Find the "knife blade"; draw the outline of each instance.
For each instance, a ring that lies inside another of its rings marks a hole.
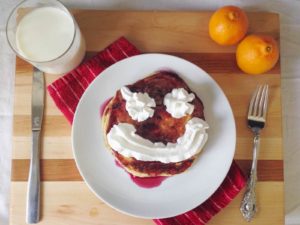
[[[27,192],[26,220],[26,223],[31,224],[39,222],[40,200],[40,166],[39,162],[40,146],[40,134],[42,126],[44,106],[44,95],[45,91],[44,80],[44,75],[41,71],[34,67],[33,73],[32,88],[32,112],[31,110],[32,118],[32,144],[30,164]]]

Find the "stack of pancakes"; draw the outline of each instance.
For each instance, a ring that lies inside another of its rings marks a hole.
[[[116,124],[123,123],[128,123],[133,125],[136,129],[136,134],[153,142],[161,142],[165,144],[169,143],[176,143],[177,139],[183,135],[185,131],[185,125],[191,118],[196,117],[200,118],[204,120],[204,108],[202,102],[195,93],[195,99],[190,103],[194,105],[194,110],[192,114],[178,119],[174,118],[166,111],[166,107],[163,103],[165,95],[170,92],[175,88],[183,88],[189,93],[193,93],[184,81],[175,73],[166,71],[160,71],[135,83],[127,86],[131,92],[138,92],[147,93],[151,98],[155,99],[156,105],[153,117],[147,119],[141,122],[136,121],[131,118],[125,108],[126,102],[119,89],[106,107],[102,118],[104,135],[106,141],[107,143],[107,135],[112,127]],[[142,177],[171,176],[182,172],[188,169],[196,159],[197,155],[180,162],[170,163],[164,163],[157,161],[144,161],[138,160],[132,157],[126,157],[111,149],[109,145],[108,146],[115,158],[127,171],[135,176]]]

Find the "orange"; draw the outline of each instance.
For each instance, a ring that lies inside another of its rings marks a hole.
[[[276,41],[273,37],[264,35],[249,35],[241,41],[237,47],[236,56],[237,63],[240,69],[246,73],[251,74],[259,74],[264,73],[268,71],[275,66],[279,58],[279,49],[278,45]]]
[[[221,45],[232,45],[237,43],[244,37],[247,32],[249,24],[247,16],[245,12],[241,8],[234,6],[224,6],[216,11],[211,17],[209,23],[209,34],[212,39],[216,42]]]

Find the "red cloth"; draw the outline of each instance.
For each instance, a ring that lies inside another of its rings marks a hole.
[[[94,79],[98,75],[107,67],[122,59],[139,54],[141,53],[131,44],[124,38],[122,37],[90,59],[83,63],[77,68],[57,80],[48,86],[47,89],[50,95],[53,99],[56,105],[62,112],[71,124],[72,124],[74,113],[80,98],[88,86]],[[228,205],[231,201],[245,185],[245,179],[240,169],[235,162],[233,162],[229,171],[229,172],[223,182],[214,194],[206,201],[194,209],[181,215],[175,217],[162,219],[154,219],[153,221],[158,225],[202,225],[206,223],[217,213],[223,208]]]

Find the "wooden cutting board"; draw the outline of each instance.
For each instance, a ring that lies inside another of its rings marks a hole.
[[[145,12],[119,11],[72,10],[86,40],[88,52],[95,52],[99,51],[121,36],[125,36],[143,52],[160,52],[172,54],[186,59],[201,67],[209,73],[223,89],[231,104],[235,117],[237,129],[237,144],[235,159],[245,172],[249,171],[252,155],[252,134],[246,126],[246,113],[250,97],[257,84],[266,83],[270,85],[270,99],[267,125],[262,134],[261,151],[259,155],[257,196],[259,207],[258,214],[251,224],[284,224],[284,189],[283,166],[282,131],[281,90],[280,85],[280,63],[265,75],[253,76],[243,74],[237,67],[235,61],[235,47],[222,47],[217,45],[208,38],[208,22],[212,12],[199,11],[191,12],[172,12],[150,11]],[[51,99],[47,93],[43,134],[42,138],[41,167],[42,190],[41,197],[41,225],[79,225],[86,224],[109,225],[123,224],[128,225],[153,224],[152,220],[147,220],[131,217],[120,213],[109,207],[97,198],[88,188],[79,174],[73,159],[71,144],[71,127]],[[31,148],[31,94],[32,66],[17,57],[16,66],[13,141],[10,218],[10,224],[15,225],[25,224],[25,205],[29,159],[29,155]],[[258,12],[248,14],[250,21],[249,33],[259,33],[273,35],[279,42],[279,15],[274,13]],[[235,225],[249,224],[243,220],[239,210],[243,190],[232,203],[211,220],[209,224],[229,224]],[[60,76],[55,75],[46,75],[46,81],[48,85]]]

